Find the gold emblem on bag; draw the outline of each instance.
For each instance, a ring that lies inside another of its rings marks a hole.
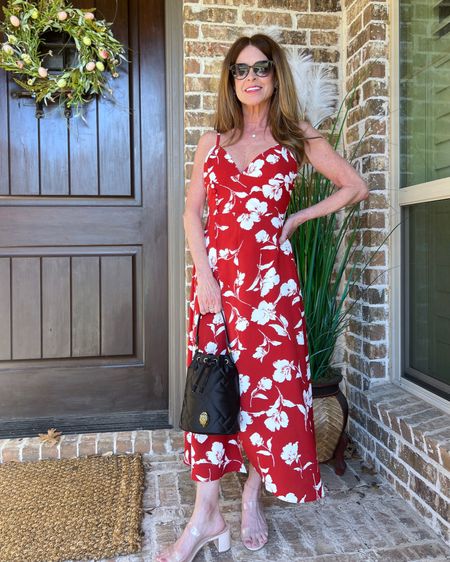
[[[207,412],[202,412],[199,417],[200,424],[204,427],[208,424],[208,416]]]

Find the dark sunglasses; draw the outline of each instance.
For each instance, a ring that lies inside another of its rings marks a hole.
[[[252,68],[255,75],[259,77],[264,77],[268,76],[271,70],[274,63],[270,60],[263,60],[250,65],[243,63],[238,63],[232,64],[229,68],[232,74],[235,79],[241,80],[247,77],[251,68]]]

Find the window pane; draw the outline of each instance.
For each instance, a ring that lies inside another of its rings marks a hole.
[[[444,391],[449,391],[450,379],[450,207],[450,200],[443,200],[409,206],[407,210],[406,237],[409,241],[406,254],[406,261],[405,322],[407,349],[405,360],[406,373],[412,374]]]
[[[408,0],[400,0],[400,186],[404,187],[450,176],[450,0],[420,0],[412,2]]]

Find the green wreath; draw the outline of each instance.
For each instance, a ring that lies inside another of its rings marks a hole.
[[[58,101],[66,107],[77,109],[91,99],[94,94],[103,94],[106,89],[112,95],[112,90],[108,86],[106,71],[114,78],[118,77],[117,67],[120,63],[120,59],[127,60],[122,45],[114,38],[110,29],[111,24],[96,19],[93,10],[78,9],[63,0],[40,0],[36,2],[25,0],[10,0],[3,9],[5,20],[0,23],[0,30],[6,39],[0,51],[0,68],[20,77],[13,77],[16,83],[29,92],[36,101],[45,103]],[[53,74],[43,65],[43,58],[53,56],[52,50],[42,53],[42,35],[49,30],[68,34],[73,39],[76,50],[76,55],[72,66]]]

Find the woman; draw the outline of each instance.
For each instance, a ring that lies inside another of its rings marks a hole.
[[[214,353],[226,351],[222,310],[225,315],[233,356],[239,372],[241,399],[240,432],[235,435],[202,435],[185,432],[185,463],[191,467],[191,478],[197,482],[195,507],[191,519],[178,540],[157,557],[158,562],[190,561],[205,543],[214,540],[220,552],[230,547],[229,529],[219,510],[219,480],[227,472],[245,472],[240,445],[249,459],[249,473],[242,494],[241,538],[248,549],[258,551],[268,540],[267,524],[259,500],[261,485],[284,501],[300,503],[324,497],[315,444],[310,377],[302,296],[289,238],[298,226],[304,222],[336,211],[369,196],[366,184],[350,164],[337,154],[319,132],[298,116],[297,101],[292,75],[282,48],[268,36],[258,34],[251,37],[241,37],[233,43],[223,62],[214,132],[207,132],[200,138],[196,152],[184,215],[184,223],[189,246],[194,263],[189,318],[188,365],[195,349],[195,331],[200,312],[199,348]],[[299,169],[307,160],[339,188],[333,195],[313,206],[299,211],[284,220],[295,178]],[[205,229],[201,226],[205,199],[209,210]]]

